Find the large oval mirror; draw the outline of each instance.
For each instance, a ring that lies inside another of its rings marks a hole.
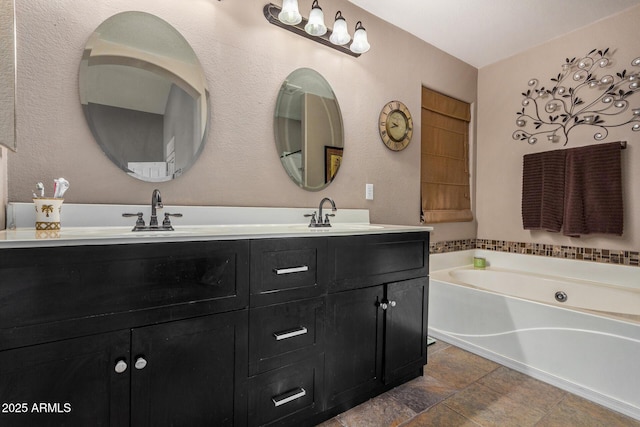
[[[186,172],[196,161],[205,144],[209,113],[208,91],[205,76],[196,55],[186,40],[169,24],[156,16],[142,12],[124,12],[108,18],[93,33],[86,44],[79,72],[80,99],[88,123],[95,138],[107,156],[117,165],[133,177],[146,181],[159,182],[171,180]]]
[[[344,144],[342,117],[338,102],[329,83],[316,71],[306,68],[296,70],[289,75],[281,86],[276,105],[274,121],[275,138],[276,146],[283,166],[292,180],[305,190],[316,191],[323,189],[335,178],[342,160]]]

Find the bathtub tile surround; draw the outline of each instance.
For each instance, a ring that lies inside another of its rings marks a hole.
[[[430,254],[444,253],[467,250],[476,248],[476,239],[460,239],[462,240],[457,240],[434,242],[430,242]]]
[[[374,426],[379,427],[466,426],[471,427],[505,425],[530,426],[619,426],[629,427],[640,426],[640,422],[557,388],[439,340],[428,348],[429,363],[425,368],[425,376],[416,379],[362,404],[323,423],[319,427],[347,427]],[[447,369],[446,377],[440,374]]]
[[[430,243],[430,254],[444,253],[474,249],[482,249],[503,252],[534,255],[568,259],[591,261],[604,263],[625,265],[632,266],[640,266],[640,251],[633,251],[617,250],[597,248],[590,248],[571,246],[534,243],[516,242],[500,240],[482,239],[463,239],[457,240],[437,242]]]

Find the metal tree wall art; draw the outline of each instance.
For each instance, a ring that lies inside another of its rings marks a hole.
[[[607,73],[600,77],[596,75],[597,70],[605,73],[611,62],[611,53],[609,48],[603,50],[594,49],[581,59],[566,59],[559,74],[550,80],[549,88],[539,86],[539,79],[531,79],[528,83],[529,89],[523,93],[522,110],[517,112],[516,125],[520,128],[513,133],[513,139],[535,144],[539,138],[546,138],[550,142],[567,144],[569,133],[575,128],[581,126],[592,126],[595,132],[593,138],[599,142],[608,136],[609,128],[631,125],[631,130],[640,131],[640,106],[631,109],[629,99],[639,92],[640,70],[636,69],[630,72],[625,69],[612,75]],[[631,67],[640,67],[640,56],[631,62]]]

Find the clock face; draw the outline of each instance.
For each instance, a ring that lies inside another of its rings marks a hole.
[[[379,123],[379,130],[382,141],[388,148],[394,151],[399,151],[405,148],[409,143],[411,139],[413,130],[413,124],[411,115],[407,107],[401,101],[391,101],[385,105],[380,114]]]

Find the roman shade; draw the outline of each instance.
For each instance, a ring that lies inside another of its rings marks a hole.
[[[422,94],[421,122],[422,126],[421,143],[421,194],[422,220],[426,223],[459,222],[472,220],[469,176],[469,138],[470,104],[463,102],[423,87]]]

